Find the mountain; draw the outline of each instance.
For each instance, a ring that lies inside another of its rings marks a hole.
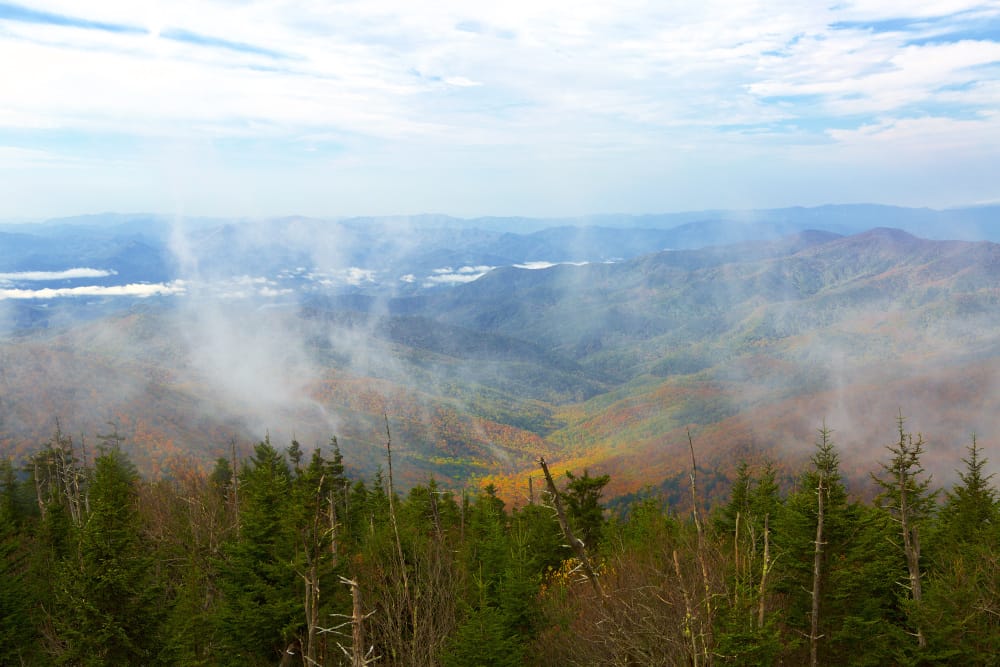
[[[753,456],[788,457],[787,452],[808,453],[813,431],[826,419],[846,440],[845,449],[878,453],[866,440],[879,431],[890,437],[894,418],[901,411],[911,415],[952,454],[964,443],[969,429],[994,433],[1000,425],[995,383],[1000,374],[1000,337],[997,332],[1000,295],[1000,245],[986,242],[929,241],[898,230],[881,228],[845,237],[821,232],[798,234],[776,242],[754,242],[700,250],[663,252],[613,264],[567,265],[536,271],[513,268],[498,269],[473,282],[425,297],[389,300],[388,313],[418,315],[484,335],[526,340],[579,365],[582,372],[611,389],[554,407],[554,417],[566,425],[546,437],[572,464],[613,470],[619,493],[658,479],[676,479],[683,471],[684,429],[690,425],[721,440],[703,445],[713,466],[724,468],[734,449]]]
[[[6,228],[0,244],[0,329],[14,333],[0,341],[0,450],[20,453],[50,436],[56,418],[72,432],[95,434],[116,420],[130,436],[135,460],[145,468],[163,470],[176,452],[194,453],[208,463],[235,439],[244,446],[268,432],[277,443],[295,437],[308,446],[336,434],[357,471],[372,475],[383,461],[386,416],[390,417],[402,478],[414,484],[432,475],[452,486],[489,478],[514,500],[539,454],[564,466],[612,472],[611,493],[631,494],[649,484],[674,488],[683,477],[689,426],[701,458],[724,475],[740,457],[772,457],[791,470],[810,449],[815,429],[827,419],[861,485],[901,410],[932,443],[929,462],[952,460],[973,429],[985,437],[998,431],[1000,245],[984,240],[933,240],[882,225],[855,231],[853,226],[880,212],[922,225],[941,220],[942,212],[839,207],[762,212],[749,223],[719,213],[714,222],[663,218],[595,218],[597,227],[566,226],[515,233],[443,218],[337,220],[201,221],[179,231],[163,219],[114,218]],[[113,296],[96,288],[122,286],[127,280],[171,289],[143,298]],[[105,271],[100,277],[40,277],[23,272],[59,272],[76,267]],[[42,296],[39,287],[84,287],[86,296]],[[948,212],[970,222],[987,213]]]

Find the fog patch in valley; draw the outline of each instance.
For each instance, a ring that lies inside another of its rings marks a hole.
[[[775,455],[805,464],[821,424],[833,429],[844,467],[863,477],[883,460],[901,410],[912,432],[923,432],[929,443],[927,466],[939,481],[952,480],[973,429],[986,447],[1000,430],[995,316],[985,299],[955,302],[929,294],[925,303],[900,303],[888,295],[865,306],[851,305],[869,293],[848,282],[813,298],[808,261],[740,264],[740,257],[784,253],[758,244],[645,257],[639,274],[632,264],[530,259],[513,264],[510,283],[493,280],[491,297],[503,299],[479,312],[451,311],[458,342],[430,311],[400,316],[400,298],[420,294],[419,302],[467,288],[498,265],[479,263],[477,253],[434,252],[407,221],[378,221],[373,244],[357,222],[292,219],[205,227],[177,219],[169,236],[178,278],[170,283],[139,285],[154,297],[136,302],[130,314],[75,326],[65,342],[85,354],[77,359],[35,348],[18,347],[20,382],[45,382],[53,387],[48,403],[67,426],[96,434],[117,412],[155,405],[156,397],[171,391],[196,424],[215,425],[199,442],[191,432],[181,434],[208,455],[225,449],[232,437],[244,447],[268,434],[279,448],[295,437],[307,448],[343,434],[368,471],[384,461],[384,424],[378,424],[380,407],[389,415],[404,466],[410,443],[397,429],[420,428],[433,454],[441,406],[450,406],[466,417],[495,407],[490,401],[524,385],[526,364],[504,367],[502,360],[450,348],[476,332],[476,323],[461,317],[491,316],[481,331],[536,345],[544,354],[581,364],[583,381],[646,382],[642,374],[675,355],[677,363],[661,377],[677,374],[693,386],[709,384],[723,393],[712,406],[681,405],[678,416],[742,420]],[[490,433],[470,418],[467,431],[495,470],[512,471],[526,461],[492,441]],[[341,383],[375,397],[363,415],[339,404],[319,389]],[[586,399],[589,393],[544,397],[553,407]],[[0,299],[0,322],[12,316],[14,299]],[[969,372],[965,382],[952,371],[957,358]],[[670,294],[665,310],[648,296]],[[420,253],[441,262],[406,263]],[[484,404],[476,394],[492,392]],[[516,400],[502,409],[517,410]]]
[[[57,271],[36,271],[0,272],[0,284],[23,281],[51,281],[87,278],[100,278],[112,276],[117,274],[115,270],[97,269],[81,267]]]

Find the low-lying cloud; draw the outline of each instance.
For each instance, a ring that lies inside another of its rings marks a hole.
[[[457,269],[446,267],[433,270],[431,275],[426,278],[423,283],[425,287],[429,287],[439,285],[458,284],[471,282],[481,277],[496,267],[492,266],[481,265],[479,266],[464,266]]]
[[[551,268],[558,265],[565,265],[582,266],[590,263],[588,262],[560,262],[538,261],[529,261],[522,263],[512,265],[516,268],[530,270],[541,270]]]
[[[113,270],[109,270],[81,267],[57,271],[29,271],[0,273],[0,282],[31,281],[50,281],[108,277],[118,274]]]
[[[178,280],[167,283],[138,283],[122,285],[106,286],[91,285],[63,288],[23,289],[16,288],[6,289],[0,289],[0,300],[15,299],[51,299],[69,297],[93,297],[122,296],[138,298],[167,295],[178,295],[186,292],[184,281]]]

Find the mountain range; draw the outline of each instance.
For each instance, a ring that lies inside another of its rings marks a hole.
[[[927,465],[945,480],[972,430],[988,445],[1000,428],[1000,307],[1000,207],[935,211],[858,206],[649,216],[600,216],[584,220],[482,219],[468,222],[437,216],[391,219],[223,221],[171,221],[158,216],[100,216],[0,228],[0,449],[16,456],[50,437],[54,424],[91,438],[113,424],[125,433],[140,467],[169,474],[174,457],[195,453],[205,462],[262,437],[313,445],[337,434],[349,463],[366,475],[383,465],[387,417],[402,477],[413,484],[433,475],[453,486],[488,479],[515,502],[523,501],[534,459],[541,453],[565,468],[611,472],[610,494],[629,495],[651,486],[669,495],[678,493],[690,462],[688,433],[704,466],[725,475],[739,459],[775,461],[780,471],[797,469],[825,420],[845,454],[844,469],[860,493],[901,413],[930,443]],[[707,478],[706,493],[722,484]]]

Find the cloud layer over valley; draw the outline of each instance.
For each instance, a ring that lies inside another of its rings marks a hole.
[[[38,257],[78,256],[81,268],[27,270],[23,254],[4,259],[1,291],[22,290],[25,298],[0,298],[0,409],[5,449],[19,451],[50,436],[54,418],[83,433],[104,432],[108,420],[121,424],[142,466],[162,466],[179,449],[210,459],[236,440],[241,448],[268,433],[282,447],[295,436],[308,448],[337,434],[354,466],[370,475],[384,459],[384,413],[390,416],[403,477],[413,483],[432,475],[456,485],[477,474],[511,485],[539,453],[561,464],[614,472],[616,494],[675,479],[685,427],[693,426],[706,460],[772,456],[791,462],[805,455],[814,430],[825,416],[860,480],[881,452],[871,442],[888,432],[900,409],[937,445],[929,466],[946,479],[971,429],[984,441],[999,431],[998,244],[981,241],[927,241],[891,228],[857,233],[845,228],[841,210],[759,212],[757,223],[727,219],[637,228],[627,219],[614,228],[555,227],[523,234],[493,231],[472,221],[367,220],[357,223],[301,219],[165,223],[168,228],[136,240],[127,221],[49,237],[44,224],[7,237]],[[123,244],[142,256],[165,257],[169,281],[135,282],[135,267],[114,252],[114,264],[93,263],[79,248],[92,247],[100,255]],[[850,220],[874,214],[930,225],[925,211],[850,209]],[[966,230],[988,230],[965,213]],[[851,233],[809,230],[816,222]],[[713,246],[721,233],[739,242]]]

